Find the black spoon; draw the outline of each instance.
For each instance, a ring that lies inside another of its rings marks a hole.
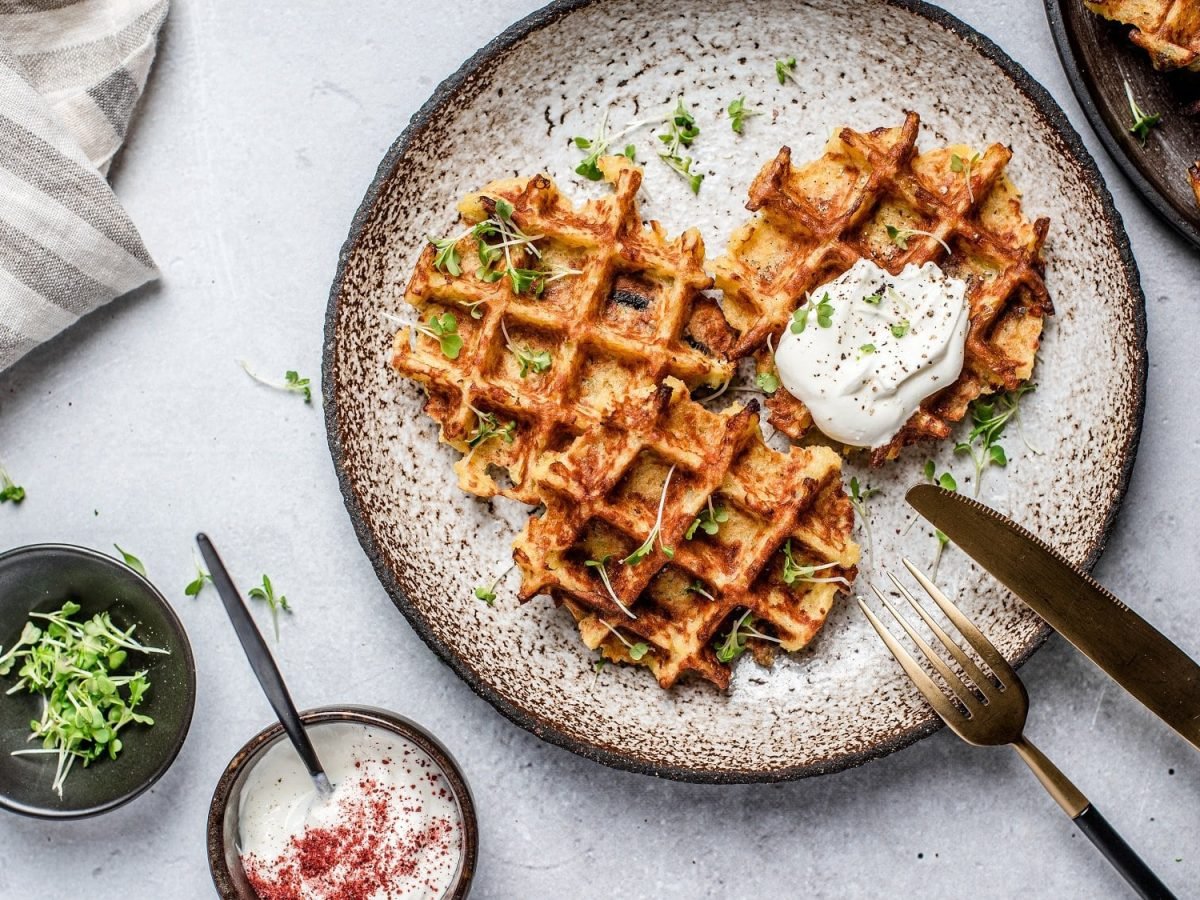
[[[217,591],[254,672],[276,715],[311,776],[320,798],[328,798],[333,792],[333,787],[323,768],[304,727],[274,659],[208,536],[204,533],[197,533],[196,540]]]

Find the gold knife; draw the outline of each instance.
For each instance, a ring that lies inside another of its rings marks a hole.
[[[979,502],[933,485],[919,485],[909,490],[905,498],[923,516],[971,558],[1000,581],[1109,676],[1200,750],[1200,667],[1179,648],[1088,575],[1071,565],[1064,557],[1026,529]]]

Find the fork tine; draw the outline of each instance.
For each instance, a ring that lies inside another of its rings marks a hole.
[[[963,715],[937,686],[911,655],[903,648],[861,598],[856,598],[859,605],[871,624],[894,657],[939,716],[949,724],[961,723],[964,719]]]
[[[921,635],[914,630],[903,615],[896,609],[879,589],[872,584],[871,589],[908,636],[918,647],[949,688],[973,715],[981,710],[981,704],[968,687],[956,673],[952,671]]]
[[[1008,688],[1017,683],[1017,676],[1012,668],[995,647],[969,619],[910,561],[906,558],[901,561],[925,591],[937,604],[967,641],[993,671],[1004,687]]]
[[[989,689],[994,689],[994,684],[969,655],[948,635],[890,570],[887,575],[901,594],[908,602],[943,645],[965,671],[968,676],[985,695]]]

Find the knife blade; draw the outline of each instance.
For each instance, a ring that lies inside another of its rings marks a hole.
[[[1000,581],[1089,659],[1199,750],[1200,748],[1200,667],[1178,647],[1088,575],[1071,565],[1063,556],[1026,529],[979,502],[933,485],[920,485],[909,489],[905,499],[924,517],[983,568]]]

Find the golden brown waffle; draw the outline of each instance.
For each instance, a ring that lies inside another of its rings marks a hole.
[[[1189,181],[1196,198],[1198,204],[1200,204],[1200,160],[1197,160],[1188,170]]]
[[[840,457],[828,448],[792,448],[785,455],[763,444],[755,408],[739,408],[713,414],[689,398],[684,383],[669,377],[661,386],[632,394],[615,422],[599,423],[559,451],[545,455],[529,474],[547,506],[543,516],[532,518],[514,545],[514,557],[522,573],[521,599],[547,593],[572,610],[587,646],[600,649],[607,659],[646,664],[666,688],[687,672],[694,672],[723,688],[729,682],[730,666],[720,660],[712,645],[749,610],[754,629],[777,639],[784,650],[798,650],[810,641],[823,624],[838,591],[853,579],[860,550],[850,537],[854,512],[841,486]],[[687,540],[688,528],[710,508],[724,516],[713,535],[698,527]],[[796,565],[819,567],[788,584],[783,579],[786,545]],[[659,538],[641,561],[625,561],[653,533],[657,521]],[[645,654],[629,652],[644,643]]]
[[[994,144],[981,154],[960,145],[917,154],[918,115],[908,112],[902,126],[862,133],[843,127],[828,143],[823,157],[805,165],[793,165],[787,146],[758,173],[751,186],[747,208],[760,214],[733,234],[726,254],[716,261],[716,283],[724,291],[723,311],[738,335],[730,355],[737,357],[757,351],[760,368],[770,365],[764,346],[782,331],[808,292],[846,272],[859,258],[867,257],[888,271],[898,272],[908,263],[936,262],[947,273],[966,281],[971,320],[962,374],[956,382],[926,400],[893,441],[871,452],[874,465],[897,456],[905,445],[926,438],[945,439],[976,396],[1017,386],[1031,375],[1045,316],[1054,311],[1042,279],[1041,249],[1049,226],[1046,218],[1030,223],[1022,214],[1019,194],[1003,173],[1012,151]],[[812,423],[802,403],[778,390],[768,401],[772,424],[793,438],[800,438]]]
[[[1200,72],[1200,4],[1193,0],[1084,0],[1087,8],[1107,19],[1133,26],[1129,39],[1149,53],[1155,69],[1166,70],[1185,68]]]
[[[474,236],[460,238],[461,275],[439,270],[433,245],[424,248],[405,296],[420,311],[423,323],[451,312],[463,346],[451,359],[430,335],[401,330],[394,341],[392,364],[398,372],[425,385],[429,396],[426,410],[441,426],[441,438],[465,454],[455,469],[465,491],[485,497],[499,493],[536,505],[540,498],[527,486],[527,473],[545,452],[564,448],[577,434],[612,417],[630,391],[652,387],[672,375],[691,387],[726,383],[733,366],[719,351],[730,337],[716,303],[699,293],[712,284],[704,269],[704,246],[694,229],[669,242],[657,221],[643,226],[635,199],[643,173],[622,157],[608,157],[601,164],[614,193],[575,207],[562,197],[554,183],[544,176],[498,181],[465,198],[458,208],[469,225],[496,218],[496,202],[511,203],[511,223],[536,241],[537,259],[527,245],[510,247],[515,267],[571,275],[547,276],[518,294],[508,276],[492,282],[478,276],[479,260]],[[549,368],[523,368],[516,353],[549,354]],[[509,485],[492,474],[506,472]]]

